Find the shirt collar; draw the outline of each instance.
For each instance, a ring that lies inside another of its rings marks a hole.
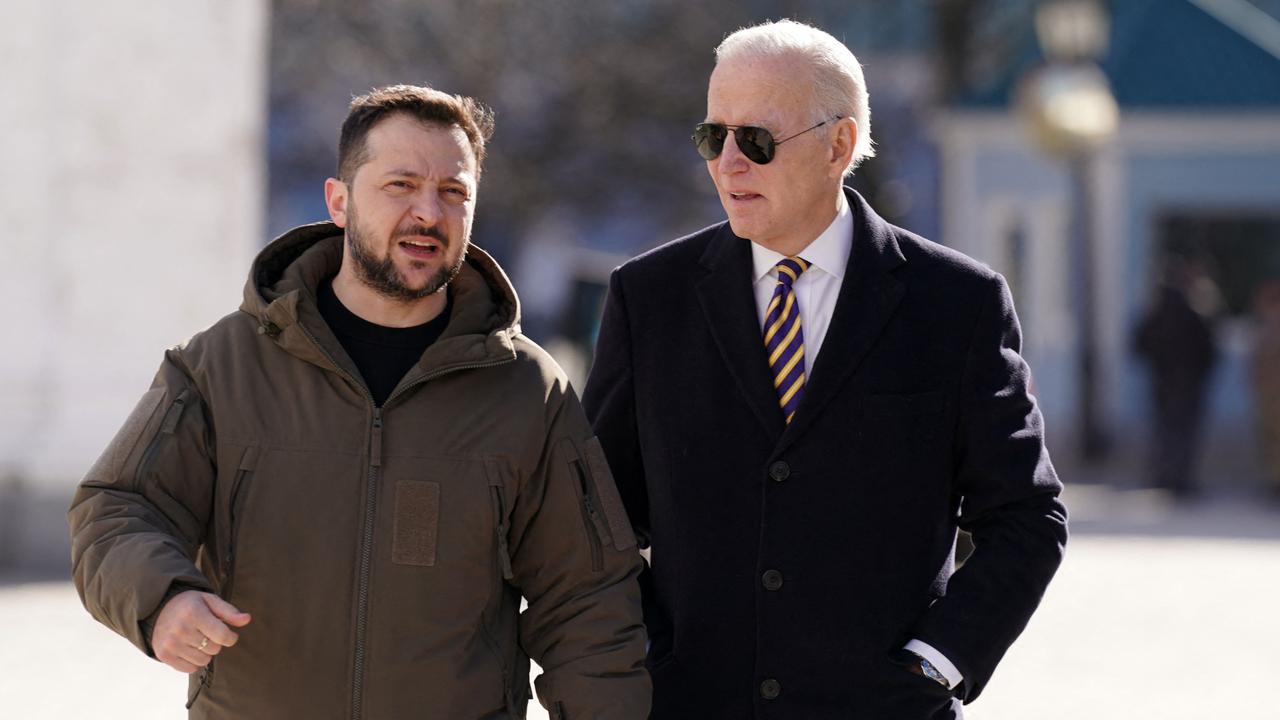
[[[836,217],[828,227],[799,254],[811,265],[834,277],[842,279],[846,269],[852,246],[853,220],[851,211],[843,191],[839,194],[839,205]],[[787,257],[751,241],[753,265],[753,282],[758,282],[773,271],[777,263]]]

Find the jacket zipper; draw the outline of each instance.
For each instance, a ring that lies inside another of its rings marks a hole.
[[[353,665],[351,720],[360,720],[362,713],[365,654],[372,553],[377,496],[376,490],[378,469],[381,465],[382,435],[383,428],[382,411],[405,392],[437,377],[457,371],[495,366],[511,362],[514,358],[495,361],[448,366],[427,374],[387,398],[381,407],[377,406],[368,387],[344,370],[306,327],[299,322],[298,327],[318,351],[355,387],[359,389],[373,410],[373,418],[370,435],[370,462],[366,491],[364,514],[364,531],[361,543],[356,636]]]
[[[485,468],[489,483],[492,508],[494,515],[498,565],[503,581],[513,579],[513,574],[509,548],[508,533],[507,506],[503,481],[493,462],[486,459]],[[514,658],[509,658],[503,654],[500,644],[490,631],[488,621],[481,614],[481,635],[497,660],[503,678],[503,695],[505,700],[507,713],[514,718],[520,714],[516,706],[514,690],[513,669]],[[499,593],[503,592],[501,588],[503,583],[499,581]]]
[[[358,720],[362,713],[364,669],[372,553],[377,495],[377,479],[378,469],[381,465],[382,408],[375,406],[370,437],[370,462],[365,497],[364,531],[361,543],[357,615],[356,644],[354,651],[354,665],[352,719]]]
[[[484,618],[482,616],[480,631],[481,638],[494,656],[499,666],[503,682],[503,696],[507,711],[514,717],[516,712],[511,681],[511,672],[501,650],[500,645],[491,633]]]
[[[247,495],[247,484],[252,471],[245,469],[239,469],[233,483],[232,492],[230,502],[230,522],[228,551],[223,563],[223,576],[224,580],[221,594],[224,600],[231,601],[231,594],[234,583],[235,560],[237,553],[237,537],[243,509],[244,499]]]
[[[503,487],[499,485],[490,485],[492,502],[496,520],[496,529],[498,549],[498,558],[503,579],[508,580],[514,578],[509,553],[509,545],[507,536],[508,530],[506,518],[506,506]]]
[[[210,664],[201,670],[199,678],[199,683],[195,691],[187,702],[185,706],[187,710],[191,709],[202,693],[211,683],[212,677],[213,659],[211,659]]]
[[[233,480],[229,503],[229,511],[230,519],[227,552],[221,563],[222,579],[219,595],[226,601],[231,602],[235,573],[235,561],[237,554],[237,538],[245,497],[247,497],[247,484],[254,471],[248,467],[240,467]],[[186,708],[190,709],[204,690],[211,686],[218,656],[214,656],[206,667],[201,669],[199,684],[195,692],[189,699]],[[255,448],[249,448],[246,453],[254,452]]]
[[[603,571],[602,541],[600,535],[599,525],[602,521],[594,505],[585,473],[579,461],[573,461],[579,483],[579,491],[582,499],[581,510],[583,521],[588,535],[591,553],[592,571]]]
[[[175,399],[166,413],[158,431],[146,448],[135,472],[135,484],[140,486],[156,456],[164,438],[173,434],[184,410],[186,401],[190,391],[184,389]]]

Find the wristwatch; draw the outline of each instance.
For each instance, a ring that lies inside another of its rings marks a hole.
[[[951,690],[951,682],[927,659],[923,657],[919,657],[919,667],[921,672],[924,676],[937,682],[945,688]]]

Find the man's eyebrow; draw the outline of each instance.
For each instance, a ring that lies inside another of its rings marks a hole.
[[[384,173],[384,177],[403,177],[415,180],[423,180],[427,177],[419,172],[406,169],[393,169]],[[467,185],[473,182],[471,173],[463,173],[461,174],[447,176],[441,179],[442,184],[450,182]]]

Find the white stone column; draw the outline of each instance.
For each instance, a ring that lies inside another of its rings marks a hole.
[[[0,37],[0,339],[0,479],[21,477],[30,493],[67,496],[148,385],[165,349],[235,309],[252,254],[263,242],[268,4],[263,0],[189,0],[179,3],[120,0],[108,3],[66,0],[8,0]]]

